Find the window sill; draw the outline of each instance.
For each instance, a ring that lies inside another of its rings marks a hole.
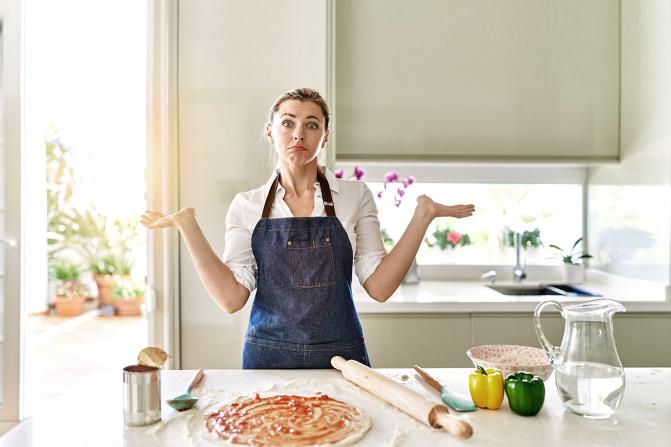
[[[387,302],[380,303],[369,297],[358,281],[353,281],[354,302],[359,314],[432,313],[508,313],[533,312],[538,303],[548,300],[556,300],[562,303],[571,303],[584,301],[594,298],[584,297],[565,297],[553,295],[535,296],[516,296],[504,295],[487,287],[483,281],[463,280],[447,280],[423,279],[417,284],[402,284]],[[584,282],[579,286],[589,291],[600,294],[604,298],[615,299],[623,303],[629,312],[671,312],[671,288],[665,284],[620,277],[587,268]],[[558,281],[555,277],[541,279],[530,274],[530,279],[523,282],[527,284]],[[511,281],[497,281],[498,285],[511,284]]]

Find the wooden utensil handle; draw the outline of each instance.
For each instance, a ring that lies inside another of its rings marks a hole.
[[[414,365],[414,368],[417,373],[423,378],[424,378],[429,385],[439,392],[443,391],[442,390],[442,385],[430,375],[417,365]]]
[[[201,368],[190,384],[187,390],[189,394],[199,383],[203,377],[204,375],[204,369]]]
[[[458,437],[465,438],[470,437],[472,433],[470,425],[466,422],[455,418],[449,414],[449,410],[444,405],[437,405],[432,401],[412,390],[394,381],[374,370],[354,360],[346,360],[341,357],[337,356],[331,359],[332,366],[341,371],[345,378],[427,425],[436,428],[442,428]]]

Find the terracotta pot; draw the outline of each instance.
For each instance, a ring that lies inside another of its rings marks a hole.
[[[96,284],[98,291],[98,305],[99,307],[105,304],[111,304],[111,296],[115,283],[117,279],[115,275],[110,275],[92,274],[93,278]]]
[[[58,316],[67,317],[77,316],[82,314],[84,310],[86,298],[82,296],[70,297],[56,296],[55,301],[56,310]]]
[[[144,301],[144,297],[140,296],[135,298],[115,300],[111,303],[113,303],[116,310],[118,316],[138,316],[142,315],[141,306]]]

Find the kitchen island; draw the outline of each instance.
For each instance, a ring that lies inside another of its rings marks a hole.
[[[540,413],[533,417],[518,416],[511,411],[505,399],[500,410],[482,410],[458,415],[472,424],[474,435],[468,440],[458,440],[449,434],[425,426],[347,381],[336,370],[269,370],[263,371],[207,370],[198,390],[200,400],[196,408],[179,414],[165,404],[165,399],[183,393],[196,371],[165,370],[161,373],[162,421],[147,427],[123,427],[122,370],[91,375],[72,387],[70,391],[54,400],[34,416],[20,423],[0,439],[0,447],[67,446],[217,446],[230,445],[213,438],[204,428],[203,415],[242,395],[300,394],[313,395],[319,390],[334,398],[353,403],[372,417],[372,428],[356,446],[430,446],[454,445],[487,446],[497,445],[534,446],[632,446],[644,442],[650,445],[667,445],[671,435],[671,368],[625,368],[626,388],[621,406],[613,417],[603,420],[592,420],[580,417],[565,410],[557,392],[553,375],[546,382],[546,401]],[[452,390],[467,393],[469,368],[436,368],[426,370]],[[424,385],[410,368],[379,369],[385,375],[438,401],[438,394]]]

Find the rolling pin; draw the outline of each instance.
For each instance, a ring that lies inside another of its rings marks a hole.
[[[331,364],[335,369],[340,370],[345,378],[376,396],[423,423],[434,428],[443,428],[450,433],[460,438],[469,438],[472,434],[472,428],[467,422],[453,417],[446,406],[433,402],[415,391],[396,382],[366,366],[354,360],[346,360],[339,356],[334,356],[331,360]]]

